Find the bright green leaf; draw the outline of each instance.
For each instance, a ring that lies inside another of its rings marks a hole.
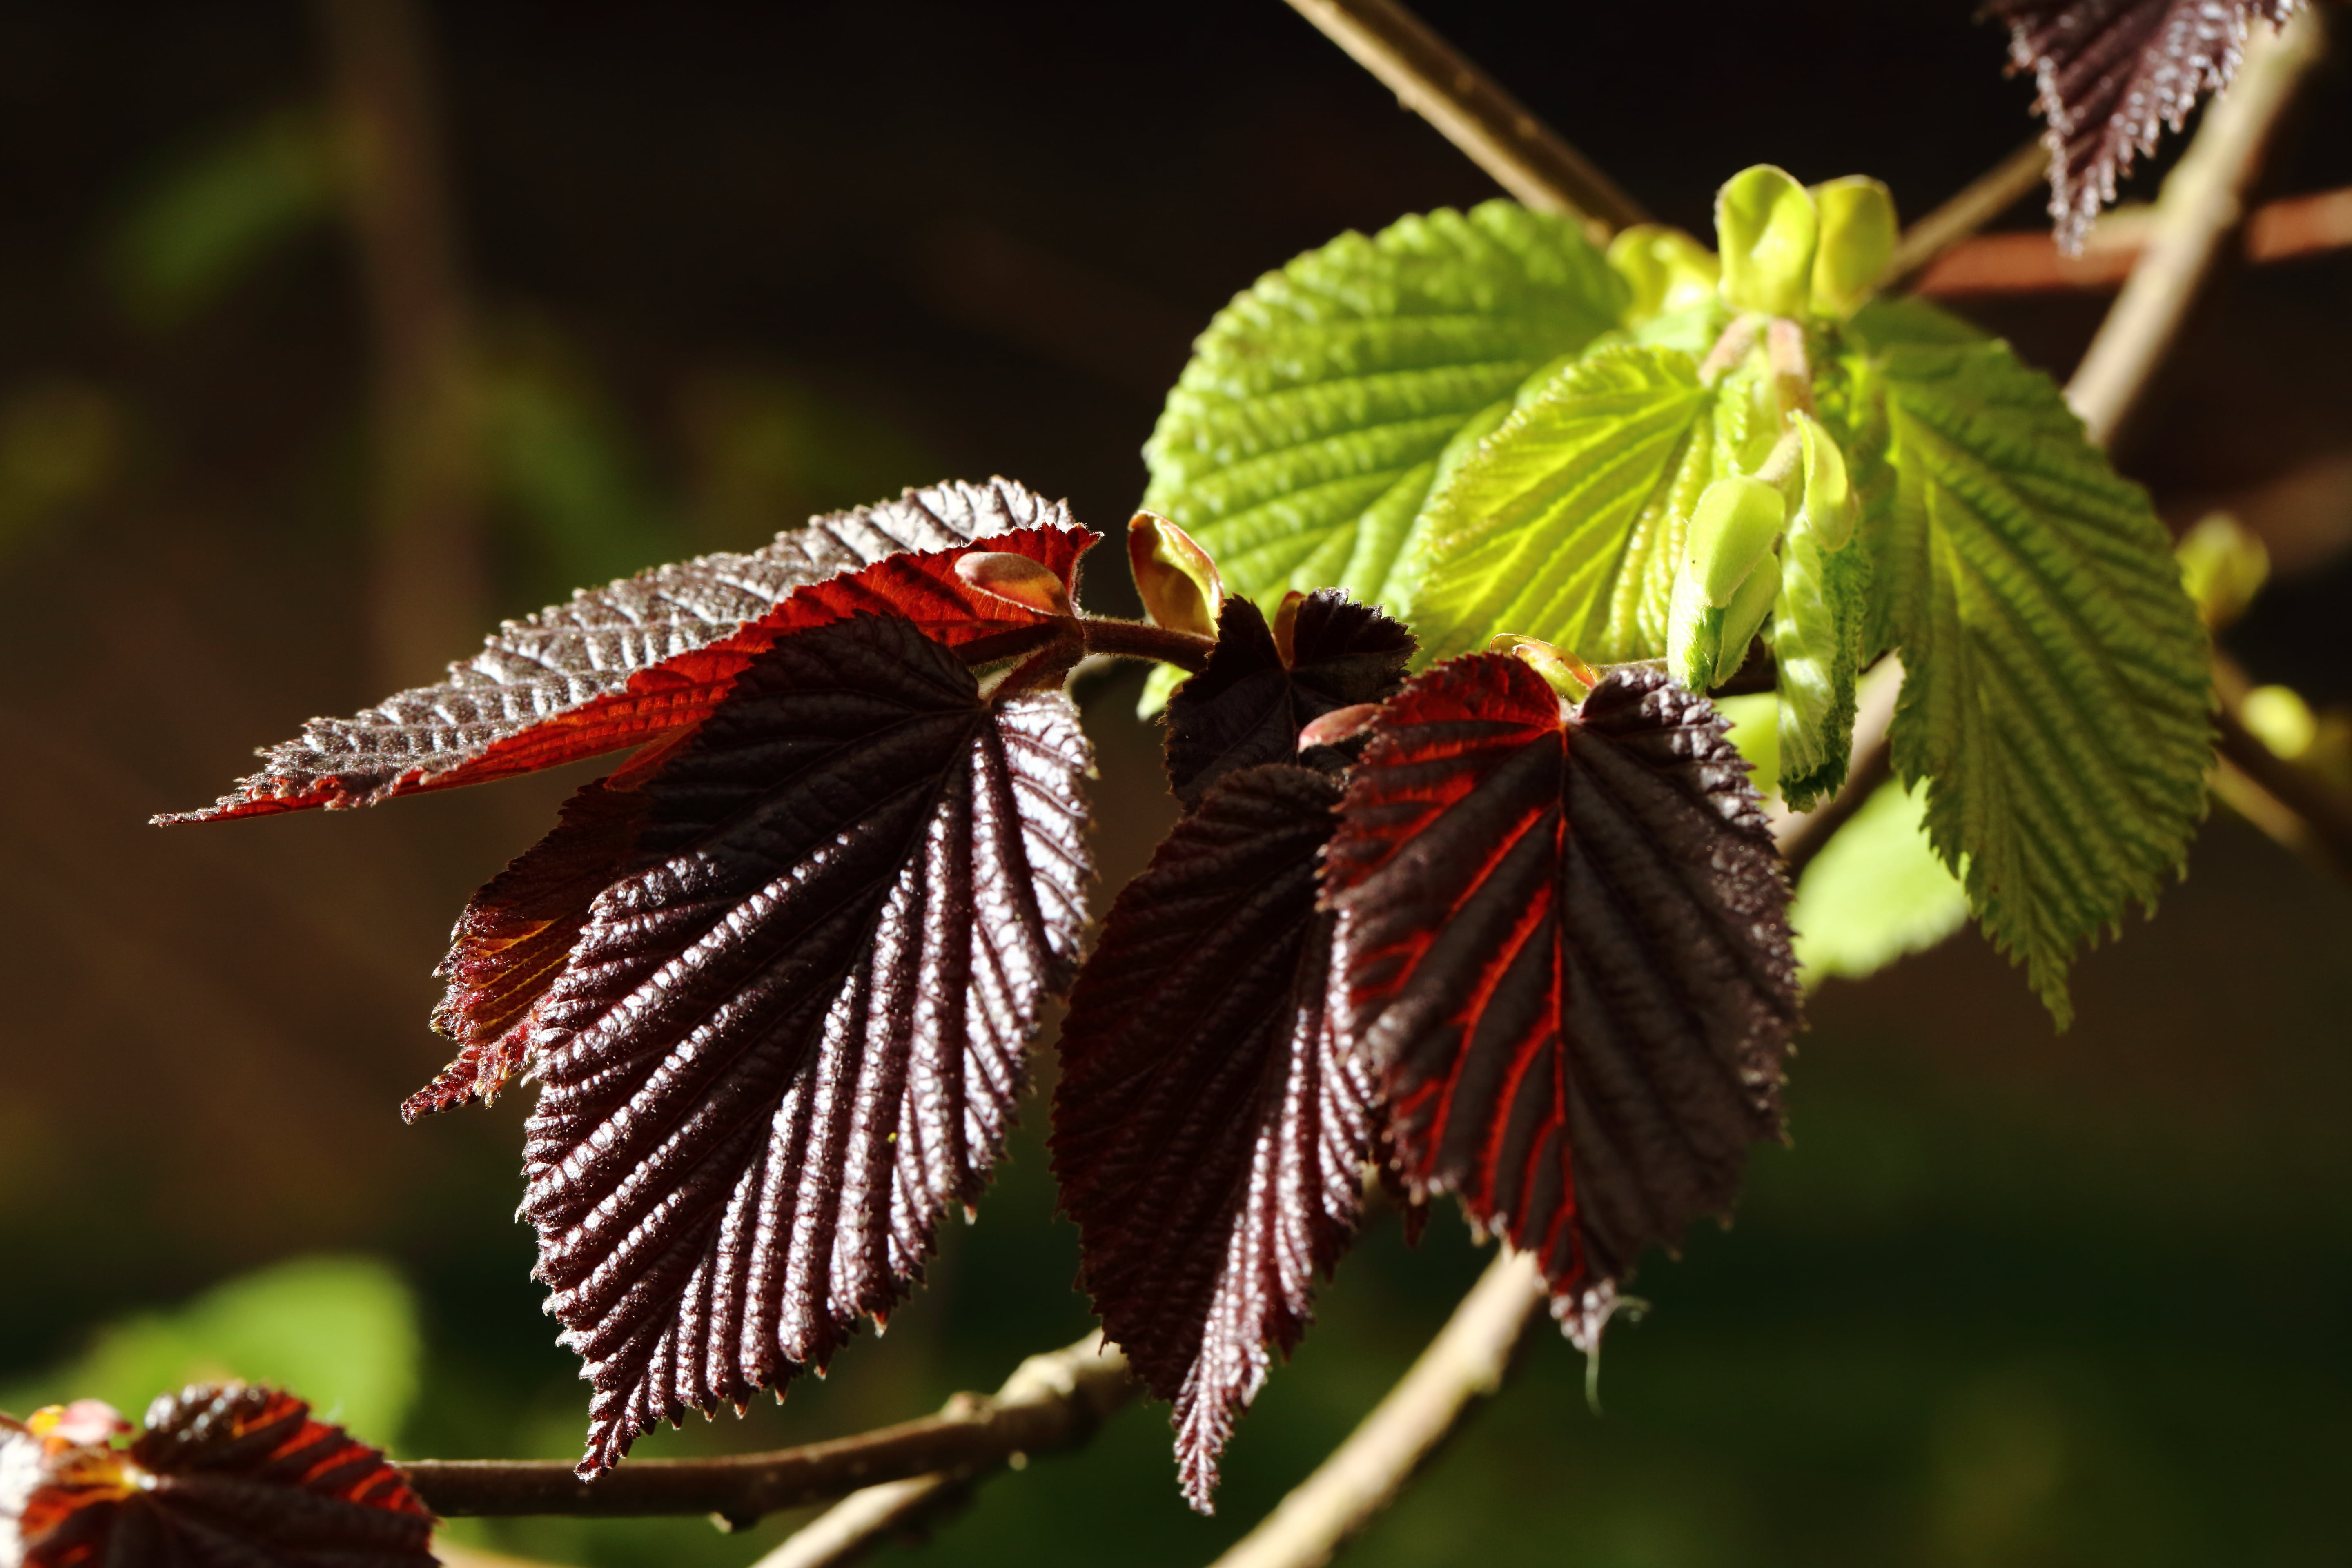
[[[1269,604],[1286,589],[1340,585],[1365,601],[1396,603],[1392,575],[1449,458],[1461,458],[1507,414],[1522,384],[1617,324],[1628,289],[1571,221],[1496,201],[1463,214],[1447,210],[1404,219],[1370,238],[1350,233],[1265,277],[1220,312],[1202,337],[1144,451],[1152,479],[1143,506],[1173,519],[1213,554],[1230,587]]]
[[[1819,219],[1811,195],[1785,172],[1769,165],[1755,165],[1736,175],[1719,189],[1716,205],[1722,300],[1733,309],[1790,318],[1801,317],[1808,304],[1819,233]]]
[[[1822,227],[1811,280],[1811,303],[1815,310],[1842,319],[1851,316],[1874,293],[1891,261],[1897,237],[1897,221],[1891,195],[1884,183],[1861,176],[1847,176],[1811,188]]]
[[[1682,230],[1653,224],[1631,226],[1613,237],[1606,254],[1610,266],[1626,280],[1632,296],[1622,317],[1629,325],[1639,326],[1660,315],[1678,313],[1717,300],[1721,269],[1715,255]]]
[[[395,1441],[416,1390],[420,1347],[413,1299],[400,1277],[382,1262],[363,1258],[321,1256],[299,1258],[226,1281],[172,1311],[134,1315],[101,1328],[86,1354],[6,1394],[0,1405],[20,1415],[31,1407],[85,1396],[103,1399],[135,1417],[156,1394],[195,1382],[238,1378],[288,1386],[323,1414],[378,1445]]]
[[[1925,794],[1890,783],[1880,787],[1822,849],[1803,875],[1790,912],[1801,976],[1809,987],[1832,975],[1861,979],[1901,957],[1939,943],[1966,921],[1968,897],[1932,847],[1924,829]]]
[[[1895,767],[1907,783],[1928,779],[1927,829],[1948,863],[1964,868],[1970,903],[2000,949],[2021,962],[2062,1026],[2071,1017],[2064,976],[2075,946],[2118,924],[2131,901],[2151,904],[2203,813],[2210,752],[2208,644],[2161,526],[2141,489],[2120,479],[2089,444],[2053,382],[2019,363],[2004,343],[1890,347],[1880,359],[1896,489],[1873,563],[1907,676],[1892,733]]]
[[[1417,588],[1407,608],[1426,660],[1482,648],[1496,633],[1514,632],[1542,638],[1597,663],[1656,657],[1664,652],[1671,591],[1689,512],[1715,471],[1714,394],[1700,385],[1691,356],[1676,351],[1616,346],[1596,351],[1561,373],[1537,398],[1505,420],[1433,498],[1412,574]]]
[[[1805,491],[1782,543],[1781,595],[1775,608],[1773,644],[1778,668],[1780,766],[1784,796],[1794,809],[1804,810],[1838,789],[1845,778],[1851,747],[1868,586],[1868,556],[1853,546],[1855,503],[1843,458],[1833,438],[1819,423],[1801,414],[1795,416],[1805,445]]]

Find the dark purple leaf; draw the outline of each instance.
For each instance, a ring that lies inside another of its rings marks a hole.
[[[1219,639],[1206,669],[1180,686],[1168,703],[1167,767],[1175,794],[1189,804],[1226,773],[1249,766],[1294,760],[1299,731],[1325,712],[1388,697],[1397,689],[1416,644],[1408,629],[1373,606],[1357,603],[1337,589],[1322,589],[1287,605],[1280,637],[1252,602],[1238,596],[1226,599],[1219,621]]]
[[[1196,1509],[1209,1512],[1218,1458],[1234,1419],[1261,1386],[1275,1346],[1287,1352],[1305,1328],[1314,1275],[1328,1273],[1354,1234],[1369,1133],[1370,1086],[1341,1053],[1325,1005],[1330,966],[1330,918],[1316,910],[1318,858],[1334,826],[1340,785],[1326,773],[1275,763],[1234,772],[1209,789],[1116,900],[1062,1026],[1053,1150],[1066,1208],[1080,1226],[1084,1279],[1106,1329],[1155,1393],[1173,1401],[1181,1484]]]
[[[268,765],[211,807],[156,818],[166,823],[220,819],[314,807],[355,807],[402,795],[508,777],[656,740],[701,721],[754,656],[783,635],[866,611],[903,616],[975,661],[1021,650],[1055,634],[1052,617],[972,587],[954,574],[953,560],[973,549],[1024,553],[1049,566],[1073,592],[1078,557],[1098,537],[1073,523],[1066,509],[1002,478],[982,487],[958,481],[905,493],[901,500],[822,518],[751,554],[718,554],[653,569],[504,626],[439,685],[402,693],[349,720],[312,720],[299,738],[263,752]]]
[[[1083,925],[1087,866],[1081,786],[1090,758],[1073,708],[1058,691],[984,699],[961,658],[903,619],[862,616],[784,637],[752,660],[725,703],[641,790],[648,803],[632,864],[595,901],[562,970],[531,1012],[530,1052],[543,1088],[528,1131],[526,1214],[541,1237],[539,1275],[594,1389],[584,1475],[614,1463],[656,1422],[737,1402],[827,1360],[863,1314],[886,1314],[918,1279],[942,1207],[976,1199],[1025,1080],[1024,1053],[1045,996],[1067,980]]]
[[[2115,199],[2118,179],[2131,171],[2137,154],[2153,153],[2164,126],[2179,132],[2200,95],[2224,88],[2236,69],[2253,20],[2283,24],[2303,0],[1988,0],[1985,11],[2010,25],[2013,67],[2034,73],[2051,155],[2052,214],[2061,248],[2077,252],[2102,206]]]
[[[312,1417],[307,1403],[275,1389],[235,1384],[193,1387],[158,1399],[147,1413],[146,1428],[125,1448],[43,1433],[40,1415],[27,1426],[0,1421],[0,1561],[49,1568],[430,1568],[433,1520],[381,1452]]]
[[[1350,1042],[1380,1070],[1402,1173],[1418,1193],[1456,1192],[1475,1221],[1538,1257],[1570,1332],[1590,1349],[1644,1246],[1675,1247],[1692,1217],[1728,1212],[1749,1143],[1779,1133],[1781,1058],[1800,1016],[1780,863],[1741,762],[1710,704],[1648,670],[1619,669],[1573,708],[1516,657],[1487,653],[1452,660],[1418,678],[1386,706],[1349,783],[1325,868],[1326,900],[1337,909]]]

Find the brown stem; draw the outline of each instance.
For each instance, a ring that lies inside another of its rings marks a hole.
[[[1149,659],[1171,664],[1194,674],[1203,670],[1215,646],[1215,638],[1137,621],[1110,618],[1081,617],[1077,623],[1087,653]]]
[[[1287,0],[1291,5],[1398,95],[1402,104],[1421,115],[1522,204],[1537,209],[1580,217],[1594,242],[1603,244],[1615,229],[1647,221],[1643,209],[1618,185],[1396,0]]]
[[[2152,208],[2113,211],[2094,226],[2081,255],[2066,256],[2047,233],[2008,233],[1976,237],[1949,248],[1918,276],[1914,291],[1933,298],[2100,289],[2118,286],[2136,267],[2153,225]],[[2242,256],[2248,264],[2262,264],[2308,257],[2352,247],[2352,186],[2273,200],[2255,210],[2245,224]]]
[[[943,1471],[982,1472],[1025,1456],[1082,1445],[1133,1394],[1124,1356],[1095,1334],[1067,1348],[1026,1361],[995,1396],[960,1393],[938,1415],[858,1435],[777,1451],[706,1459],[637,1459],[583,1482],[564,1461],[417,1460],[398,1467],[425,1505],[444,1516],[553,1514],[615,1516],[713,1514],[741,1526],[779,1510],[835,1500],[877,1484]]]
[[[343,186],[370,311],[373,353],[373,552],[370,608],[377,682],[390,689],[422,683],[436,676],[445,662],[478,645],[488,597],[478,514],[478,455],[469,323],[442,175],[443,155],[422,16],[413,0],[319,0],[343,157]]]

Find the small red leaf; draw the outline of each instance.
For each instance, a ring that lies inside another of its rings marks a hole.
[[[50,1436],[0,1420],[0,1562],[22,1562],[28,1568],[142,1568],[151,1563],[226,1568],[426,1568],[433,1520],[381,1452],[312,1417],[307,1403],[274,1389],[235,1384],[196,1386],[158,1399],[147,1413],[146,1428],[125,1449]]]
[[[1179,1466],[1186,1496],[1205,1513],[1230,1426],[1264,1383],[1272,1346],[1289,1351],[1305,1329],[1314,1275],[1328,1273],[1354,1235],[1369,1136],[1370,1086],[1341,1052],[1327,1012],[1332,922],[1316,910],[1316,862],[1334,826],[1339,782],[1314,769],[1276,763],[1235,772],[1208,791],[1115,902],[1062,1027],[1053,1149],[1065,1206],[1080,1226],[1084,1280],[1106,1329],[1156,1394],[1174,1401]]]
[[[584,1475],[614,1463],[656,1422],[733,1403],[826,1361],[863,1314],[887,1312],[918,1279],[942,1207],[976,1199],[1012,1117],[1042,1002],[1074,969],[1088,877],[1081,789],[1090,755],[1069,701],[1056,690],[983,699],[968,666],[905,619],[860,616],[782,638],[752,661],[726,702],[643,788],[646,810],[629,868],[596,899],[560,973],[530,1015],[530,1048],[542,1088],[528,1132],[524,1212],[540,1235],[539,1275],[594,1389]]]
[[[1291,609],[1293,617],[1291,654],[1286,658],[1255,605],[1239,595],[1227,600],[1219,623],[1219,640],[1206,668],[1180,686],[1169,700],[1166,761],[1171,786],[1180,798],[1193,802],[1218,779],[1240,768],[1293,760],[1302,729],[1332,710],[1385,698],[1397,689],[1416,644],[1408,629],[1373,606],[1356,603],[1338,590],[1325,589],[1302,597]]]
[[[2116,198],[2117,181],[2131,171],[2137,154],[2153,153],[2164,127],[2179,132],[2200,96],[2226,88],[2240,61],[2252,22],[2260,19],[2282,26],[2304,0],[1989,0],[1984,9],[2011,26],[2012,66],[2034,73],[2051,158],[2052,213],[2062,250],[2078,252],[2100,208]]]
[[[1001,478],[983,487],[957,482],[908,492],[899,500],[822,518],[751,554],[719,554],[654,569],[505,626],[439,685],[402,693],[349,720],[312,720],[299,738],[263,752],[267,766],[210,808],[156,817],[160,823],[213,820],[308,808],[359,806],[398,795],[509,777],[641,743],[703,721],[756,655],[785,634],[866,612],[898,616],[975,662],[1018,653],[1056,634],[1053,618],[974,588],[954,574],[955,559],[974,549],[1016,553],[1040,561],[1073,593],[1078,559],[1098,536],[1073,523],[1066,510]]]
[[[1063,574],[1030,556],[1003,552],[973,550],[958,556],[953,564],[959,582],[984,595],[1041,616],[1067,619],[1076,614],[1070,595],[1070,586]]]
[[[1171,520],[1140,510],[1130,519],[1128,539],[1131,572],[1145,612],[1155,625],[1205,637],[1214,637],[1226,595],[1222,576],[1210,554]]]
[[[1417,1193],[1457,1192],[1474,1219],[1539,1258],[1570,1331],[1590,1348],[1645,1246],[1675,1247],[1691,1218],[1729,1211],[1749,1143],[1779,1133],[1781,1059],[1799,1015],[1783,871],[1742,763],[1709,703],[1650,671],[1622,668],[1570,709],[1524,662],[1505,653],[1449,660],[1388,703],[1349,783],[1324,871],[1327,900],[1338,910],[1349,1038],[1381,1072],[1402,1170]]]

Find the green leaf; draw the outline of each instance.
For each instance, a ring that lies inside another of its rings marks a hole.
[[[1780,742],[1778,746],[1783,795],[1792,809],[1806,810],[1841,787],[1846,775],[1855,713],[1855,691],[1868,597],[1868,556],[1853,543],[1855,502],[1841,450],[1822,425],[1801,414],[1797,417],[1806,449],[1804,495],[1783,540],[1780,600],[1775,607],[1773,644],[1778,668]]]
[[[19,1415],[40,1405],[96,1396],[135,1416],[155,1395],[194,1382],[238,1378],[295,1388],[310,1399],[321,1415],[385,1443],[396,1437],[415,1393],[420,1349],[415,1306],[404,1280],[385,1264],[366,1258],[320,1256],[299,1258],[226,1281],[172,1311],[138,1314],[102,1327],[86,1354],[0,1396],[0,1407]]]
[[[2115,475],[2049,379],[2019,363],[2004,343],[1896,345],[1880,358],[1895,489],[1874,551],[1891,634],[1908,671],[1891,736],[1899,777],[1929,781],[1927,823],[1936,848],[1963,875],[1971,905],[2000,948],[2027,966],[2031,982],[2063,1027],[2071,1016],[2064,978],[2074,947],[2118,922],[2131,901],[2151,904],[2202,815],[2210,748],[2207,639],[2146,492]]]
[[[1691,510],[1717,470],[1717,424],[1744,424],[1747,398],[1717,395],[1699,384],[1694,358],[1682,351],[1620,345],[1599,349],[1561,372],[1536,398],[1505,420],[1433,496],[1412,574],[1416,588],[1404,611],[1421,638],[1423,661],[1482,648],[1495,633],[1514,632],[1542,638],[1597,663],[1657,657],[1664,651],[1675,569]]]
[[[1152,479],[1142,505],[1174,520],[1213,554],[1229,585],[1268,606],[1286,589],[1339,585],[1366,602],[1395,603],[1392,577],[1434,483],[1507,414],[1522,384],[1617,324],[1629,290],[1572,221],[1496,201],[1462,214],[1448,210],[1404,219],[1370,238],[1352,232],[1265,277],[1220,312],[1202,337],[1144,451]]]
[[[1882,785],[1822,850],[1803,874],[1790,914],[1801,978],[1808,989],[1830,975],[1861,979],[1901,957],[1937,945],[1966,921],[1969,898],[1931,846],[1924,827],[1925,795],[1891,783]]]
[[[1812,195],[1786,173],[1771,165],[1756,165],[1741,172],[1719,189],[1716,205],[1722,300],[1733,309],[1787,318],[1801,317],[1808,304],[1821,225]]]

